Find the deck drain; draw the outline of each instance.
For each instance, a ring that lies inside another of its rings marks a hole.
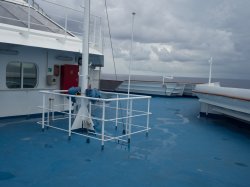
[[[218,157],[214,157],[215,160],[222,160],[222,159]]]
[[[44,147],[47,148],[53,148],[53,146],[49,144],[45,144]]]
[[[235,162],[235,165],[243,167],[248,167],[248,165],[240,162]]]
[[[91,162],[91,159],[85,159],[86,162]]]
[[[15,177],[16,176],[9,172],[0,172],[0,180],[6,180],[11,179]]]

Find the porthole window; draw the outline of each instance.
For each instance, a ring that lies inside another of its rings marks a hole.
[[[11,62],[7,64],[6,71],[6,86],[11,89],[18,88],[35,88],[37,84],[37,68],[35,64],[34,63],[18,62]]]

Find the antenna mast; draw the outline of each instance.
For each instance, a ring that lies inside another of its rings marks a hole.
[[[128,89],[128,97],[130,96],[130,92],[131,76],[131,66],[133,59],[133,48],[134,32],[134,18],[136,13],[134,11],[132,14],[132,21],[131,36],[131,42],[130,55],[129,70],[129,74]]]
[[[211,83],[212,69],[212,66],[213,58],[211,57],[208,61],[210,65],[209,78],[209,86]]]

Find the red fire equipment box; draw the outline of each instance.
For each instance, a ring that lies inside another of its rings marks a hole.
[[[61,66],[61,71],[60,88],[62,90],[67,90],[71,87],[77,87],[78,85],[78,78],[79,66],[77,65],[72,65],[66,64]]]

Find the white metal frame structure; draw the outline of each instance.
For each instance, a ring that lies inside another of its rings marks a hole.
[[[76,52],[82,52],[82,45],[83,23],[81,19],[83,16],[84,8],[80,7],[80,9],[78,10],[58,4],[45,0],[41,0],[45,5],[50,7],[53,10],[60,11],[60,14],[54,12],[45,14],[43,10],[36,4],[29,2],[21,1],[9,0],[7,1],[0,1],[1,4],[7,4],[14,9],[20,9],[20,5],[24,8],[21,10],[25,13],[25,17],[11,17],[0,15],[0,19],[4,20],[8,22],[15,22],[17,25],[13,25],[4,23],[0,23],[0,29],[5,31],[6,30],[8,31],[8,35],[7,35],[1,31],[0,36],[1,42],[6,43],[10,43],[35,47],[48,48],[52,49]],[[103,48],[102,23],[102,19],[99,17],[94,15],[90,15],[90,45],[89,53],[95,54],[102,55]],[[46,22],[35,22],[32,16],[32,12],[40,15]],[[77,15],[78,19],[72,17],[71,19],[72,15]],[[72,25],[78,25],[77,29],[71,26]],[[17,26],[19,24],[24,24],[21,26]],[[39,27],[41,29],[36,29]]]
[[[101,98],[95,98],[77,95],[70,95],[66,94],[61,90],[56,90],[52,91],[39,91],[43,94],[43,99],[42,106],[38,106],[42,109],[42,120],[37,123],[42,125],[42,129],[44,132],[45,126],[68,132],[69,139],[71,139],[71,135],[74,134],[86,137],[88,142],[90,138],[101,141],[101,145],[102,151],[104,148],[104,142],[115,140],[116,141],[130,144],[131,135],[139,133],[146,132],[146,137],[150,129],[149,125],[150,107],[150,102],[151,96],[143,96],[131,94],[127,98],[127,94],[106,92],[102,92],[100,93],[106,95],[107,99]],[[77,100],[80,104],[82,99],[88,102],[88,116],[84,116],[87,114],[82,113],[82,117],[97,121],[101,124],[101,128],[100,133],[91,131],[92,132],[81,133],[77,132],[72,129],[72,122],[75,117],[79,114],[73,113],[72,103],[73,98]],[[57,120],[64,120],[68,121],[67,128],[60,127],[53,125],[53,122]],[[147,101],[145,105],[145,110],[138,110],[133,103],[140,100],[141,103],[142,100]],[[100,117],[93,116],[91,111],[93,107],[99,108],[100,112]],[[140,124],[136,124],[132,123],[132,119],[139,118],[141,117],[145,118],[145,121],[144,125],[141,124],[143,120],[140,120]],[[119,134],[117,130],[119,125],[121,125],[126,129]],[[62,118],[61,116],[55,117],[55,112],[65,115]],[[125,102],[124,106],[128,106],[124,109],[121,105],[121,102]],[[124,125],[123,120],[130,122],[128,124]],[[109,112],[115,118],[108,116]],[[63,99],[64,103],[58,103],[58,101],[62,101]],[[116,133],[112,133],[114,129]],[[129,105],[126,104],[128,101]],[[59,98],[61,97],[65,99]],[[113,129],[110,131],[108,130]]]

